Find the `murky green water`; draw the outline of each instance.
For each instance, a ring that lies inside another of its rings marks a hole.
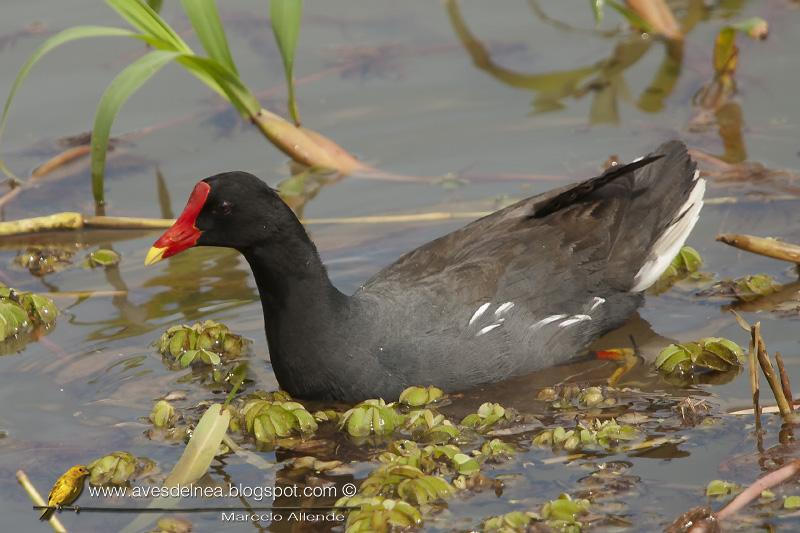
[[[296,68],[300,108],[304,120],[375,166],[410,178],[393,182],[355,176],[321,189],[303,208],[307,218],[494,209],[503,202],[595,174],[612,153],[628,161],[673,136],[709,153],[754,161],[773,169],[800,170],[800,108],[796,101],[800,13],[797,2],[720,2],[707,10],[699,0],[672,3],[690,28],[679,69],[665,61],[664,43],[591,31],[593,20],[586,3],[470,2],[340,2],[307,3]],[[146,418],[155,399],[175,390],[187,392],[181,408],[221,397],[167,369],[150,345],[167,326],[211,317],[254,340],[250,377],[265,391],[278,387],[268,364],[258,294],[244,260],[229,251],[197,249],[145,270],[141,263],[157,232],[77,233],[0,242],[0,277],[10,286],[52,294],[64,313],[46,338],[0,360],[0,459],[0,512],[4,531],[39,531],[26,496],[12,479],[22,467],[42,492],[67,467],[119,449],[150,458],[167,472],[180,455],[183,446],[148,440]],[[750,417],[722,417],[713,426],[669,432],[686,441],[644,452],[546,465],[550,451],[533,450],[486,471],[506,484],[500,497],[491,490],[454,498],[425,525],[442,530],[475,528],[489,515],[533,509],[562,492],[583,491],[594,462],[624,461],[624,474],[638,480],[611,498],[622,521],[597,527],[657,531],[690,507],[704,503],[704,485],[715,477],[749,483],[761,474]],[[228,169],[252,171],[274,186],[289,176],[287,159],[179,68],[167,68],[132,98],[117,121],[115,133],[137,132],[119,145],[108,165],[108,214],[152,217],[169,216],[180,208],[197,179]],[[55,52],[35,69],[15,103],[2,151],[6,163],[22,175],[64,148],[57,139],[89,130],[96,101],[113,74],[142,52],[136,44],[105,39],[77,43]],[[713,241],[718,232],[742,232],[800,240],[796,183],[787,174],[754,181],[710,179],[708,198],[736,198],[738,202],[708,204],[689,242],[705,257],[704,270],[726,278],[764,271],[787,283],[793,276],[786,264],[736,251]],[[337,285],[347,292],[402,253],[465,222],[314,226],[310,229]],[[716,128],[690,128],[693,95],[712,78],[711,47],[720,26],[755,14],[769,20],[772,36],[763,43],[740,38],[739,103],[745,151],[725,149]],[[690,340],[712,335],[747,341],[724,307],[729,301],[694,297],[686,286],[648,299],[639,320],[609,345],[626,345],[629,332],[650,359],[671,339]],[[46,33],[80,23],[119,25],[112,11],[87,0],[60,3],[5,0],[0,12],[0,94],[6,95],[16,71],[44,36],[22,28],[41,22]],[[220,2],[239,69],[267,107],[285,112],[282,66],[268,30],[266,3]],[[85,161],[61,169],[4,207],[5,220],[62,211],[93,211]],[[571,376],[576,381],[604,380],[615,367],[608,362],[591,362],[467,394],[448,409],[455,417],[490,399],[532,414],[544,412],[535,391]],[[800,383],[797,311],[785,315],[745,312],[747,320],[760,320],[770,349],[783,352],[790,376]],[[16,254],[31,243],[78,245],[73,267],[38,279],[12,263]],[[749,385],[744,373],[726,385],[698,387],[717,413],[749,404]],[[211,481],[270,485],[276,472],[261,472],[234,456],[212,466]],[[130,515],[60,515],[71,531],[114,531],[128,523]],[[119,269],[83,269],[78,265],[85,254],[100,245],[111,246],[124,257]],[[624,379],[621,385],[677,393],[641,366]],[[197,531],[217,531],[220,517],[216,513],[191,515]],[[312,530],[314,525],[285,523],[238,525],[238,529]],[[166,2],[164,16],[182,29],[188,28],[177,2]],[[347,474],[332,478],[339,484],[365,476],[370,465],[356,461]],[[779,421],[767,416],[765,447],[777,441]],[[162,172],[171,201],[159,201],[156,173]],[[800,521],[772,517],[763,519],[789,529]],[[73,291],[102,291],[109,294],[79,300]],[[366,454],[346,445],[342,453],[364,461]],[[541,16],[540,9],[575,28],[565,28]],[[620,19],[609,11],[604,29],[613,30]],[[780,197],[772,202],[752,197],[752,192]],[[559,95],[569,82],[583,89]],[[286,454],[263,453],[266,460],[284,459]]]

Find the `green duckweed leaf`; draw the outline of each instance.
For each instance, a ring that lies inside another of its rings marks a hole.
[[[117,265],[121,260],[121,256],[116,251],[108,249],[99,249],[89,254],[88,259],[89,267],[107,267]]]
[[[706,488],[706,497],[724,497],[738,492],[741,488],[738,484],[722,480],[714,480],[709,482]]]

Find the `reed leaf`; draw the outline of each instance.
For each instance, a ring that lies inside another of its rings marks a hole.
[[[182,0],[183,7],[201,43],[207,54],[234,74],[239,75],[230,51],[224,29],[219,16],[215,0]]]
[[[604,14],[603,11],[605,0],[589,0],[590,6],[592,9],[595,21],[596,26],[598,26],[602,23]]]
[[[116,76],[107,88],[101,98],[97,108],[91,139],[91,169],[93,194],[96,202],[103,203],[104,199],[104,173],[107,150],[111,127],[118,112],[127,99],[167,63],[180,55],[179,52],[156,50],[143,56],[132,63]]]
[[[178,462],[167,477],[164,483],[166,487],[191,484],[203,476],[208,470],[214,457],[217,453],[227,430],[230,419],[230,411],[221,412],[221,404],[213,404],[205,412],[198,423],[191,438]]]
[[[236,74],[231,72],[213,59],[201,57],[191,54],[187,54],[179,57],[176,61],[193,73],[201,72],[211,78],[221,88],[223,95],[243,116],[252,118],[259,113],[260,104],[255,96]]]
[[[155,38],[168,45],[170,49],[190,54],[191,49],[175,31],[149,6],[139,0],[106,0],[106,3],[133,27],[145,34]]]
[[[147,0],[147,4],[151,9],[157,13],[161,13],[160,12],[163,6],[163,0]]]
[[[3,109],[2,118],[0,118],[0,137],[1,139],[7,121],[9,108],[14,97],[19,88],[27,77],[31,69],[42,57],[55,48],[61,45],[75,40],[93,37],[130,37],[139,38],[138,34],[122,28],[99,26],[78,26],[61,31],[44,41],[39,47],[28,59],[22,67],[13,83]]]
[[[259,113],[260,105],[254,95],[241,81],[238,77],[212,59],[166,50],[153,50],[128,66],[113,80],[104,93],[97,108],[92,136],[91,153],[92,188],[95,201],[101,204],[104,202],[104,178],[105,164],[111,127],[118,112],[127,99],[158,71],[170,61],[175,60],[199,78],[201,73],[210,79],[219,87],[224,97],[246,117]]]
[[[273,32],[282,57],[287,85],[288,97],[288,108],[293,121],[299,126],[300,122],[295,96],[293,74],[294,58],[301,24],[303,0],[270,0],[270,16]]]
[[[106,0],[107,4],[134,28],[142,32],[142,38],[156,49],[175,51],[185,54],[193,54],[192,50],[184,40],[151,8],[139,0]],[[220,95],[226,97],[225,92],[214,79],[202,70],[189,68],[190,73]]]

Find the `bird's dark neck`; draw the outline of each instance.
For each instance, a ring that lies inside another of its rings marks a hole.
[[[301,385],[302,377],[321,363],[320,359],[330,355],[325,345],[326,339],[337,336],[338,327],[348,312],[350,298],[339,291],[332,285],[315,247],[298,221],[297,230],[286,235],[284,242],[274,242],[267,246],[257,246],[242,252],[252,269],[261,298],[271,362],[282,388],[294,393]]]
[[[280,243],[274,243],[269,246],[257,246],[242,252],[250,265],[260,293],[266,320],[274,319],[296,308],[306,310],[310,313],[334,312],[336,306],[345,304],[349,298],[336,289],[330,281],[315,247],[301,226],[298,233]]]

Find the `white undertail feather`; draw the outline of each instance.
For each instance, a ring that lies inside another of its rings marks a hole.
[[[679,252],[698,220],[700,211],[703,205],[703,199],[705,191],[705,179],[699,179],[699,172],[695,171],[694,179],[695,184],[686,202],[681,208],[673,224],[668,227],[655,243],[645,262],[635,276],[631,292],[637,292],[645,290],[654,284],[668,267],[672,260]]]

